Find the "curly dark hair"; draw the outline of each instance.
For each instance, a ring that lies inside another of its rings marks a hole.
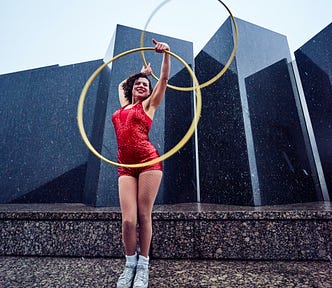
[[[125,98],[131,103],[132,103],[132,91],[135,81],[139,78],[144,78],[148,79],[149,83],[149,88],[150,92],[149,96],[151,95],[153,88],[150,80],[147,75],[148,74],[142,73],[140,72],[129,77],[122,85],[122,86],[124,93]]]

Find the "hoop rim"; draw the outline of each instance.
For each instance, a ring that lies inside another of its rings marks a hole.
[[[212,84],[217,81],[217,80],[223,76],[230,66],[235,56],[238,46],[238,29],[236,21],[232,13],[225,3],[223,1],[219,0],[218,0],[225,8],[228,12],[233,24],[235,33],[235,37],[233,39],[233,43],[234,43],[232,51],[228,60],[222,70],[217,74],[209,80],[201,84],[199,84],[199,88],[201,89],[206,87]],[[155,13],[165,4],[171,0],[166,0],[160,4],[152,13],[148,19],[143,30],[142,30],[140,42],[140,47],[144,47],[144,40],[145,32],[150,21]],[[182,91],[192,91],[196,89],[196,86],[190,87],[185,87],[175,86],[167,83],[167,87],[175,90]],[[147,66],[147,62],[145,58],[144,51],[141,51],[142,59],[145,66]],[[159,80],[157,76],[153,73],[152,72],[151,76],[158,81]]]
[[[97,157],[103,161],[109,164],[120,167],[134,168],[138,168],[148,166],[159,162],[164,160],[168,158],[174,154],[178,151],[186,144],[193,134],[197,126],[200,117],[202,105],[201,92],[198,81],[195,74],[190,67],[181,57],[170,51],[166,50],[165,52],[169,54],[175,58],[183,64],[190,74],[193,80],[195,87],[196,93],[196,108],[193,120],[189,128],[186,133],[180,141],[171,149],[167,152],[157,158],[143,163],[129,164],[125,164],[112,161],[108,159],[99,153],[92,145],[89,140],[87,136],[84,128],[83,117],[83,111],[85,98],[89,88],[94,80],[99,74],[102,70],[112,62],[126,55],[136,52],[141,51],[154,50],[154,47],[141,47],[129,50],[128,50],[115,56],[95,70],[85,84],[83,88],[79,99],[77,111],[77,119],[78,123],[79,131],[84,142],[91,152]]]

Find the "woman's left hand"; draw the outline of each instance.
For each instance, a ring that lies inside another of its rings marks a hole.
[[[168,44],[163,42],[159,42],[154,39],[152,41],[155,45],[155,47],[154,48],[157,53],[162,53],[166,50],[168,50],[169,52],[170,48]]]

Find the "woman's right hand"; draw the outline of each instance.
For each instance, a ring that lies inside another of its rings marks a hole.
[[[163,42],[159,42],[154,39],[152,41],[155,45],[155,47],[154,48],[157,53],[162,53],[166,50],[168,50],[169,52],[170,48],[168,44]]]

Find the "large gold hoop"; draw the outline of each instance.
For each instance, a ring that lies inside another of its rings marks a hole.
[[[233,43],[233,49],[229,58],[222,70],[219,73],[209,80],[201,84],[199,84],[199,88],[204,88],[210,85],[215,82],[224,75],[227,70],[231,64],[235,56],[236,51],[238,46],[238,28],[234,17],[231,11],[230,10],[223,1],[219,0],[218,0],[225,8],[228,12],[231,18],[234,27],[235,35]],[[149,23],[156,12],[165,4],[171,0],[166,0],[160,4],[152,13],[145,25],[144,29],[142,30],[140,42],[140,47],[144,47],[144,40],[145,32]],[[167,88],[168,87],[175,90],[182,91],[192,91],[198,88],[196,87],[182,87],[176,86],[169,84],[167,84]],[[145,58],[144,51],[141,52],[141,53],[143,61],[145,66],[147,65],[147,62]],[[158,78],[154,73],[150,74],[157,80],[158,80]]]
[[[188,130],[184,136],[174,147],[164,154],[157,158],[143,163],[131,164],[124,164],[112,161],[103,156],[98,152],[94,148],[90,142],[87,136],[84,128],[83,117],[83,111],[84,103],[87,92],[93,81],[99,74],[104,68],[112,62],[126,55],[139,51],[154,50],[154,47],[142,47],[129,50],[124,52],[117,55],[107,62],[103,64],[98,68],[94,72],[87,81],[84,86],[81,93],[78,104],[77,117],[78,125],[81,136],[84,142],[89,149],[95,156],[99,158],[103,161],[109,164],[116,166],[131,168],[136,168],[143,167],[157,163],[164,160],[168,158],[174,154],[184,146],[193,134],[197,126],[201,112],[202,102],[201,96],[201,92],[199,86],[196,76],[188,64],[180,57],[174,53],[170,51],[164,51],[172,56],[182,63],[188,71],[193,79],[194,84],[196,92],[196,108],[194,117],[192,122]]]

